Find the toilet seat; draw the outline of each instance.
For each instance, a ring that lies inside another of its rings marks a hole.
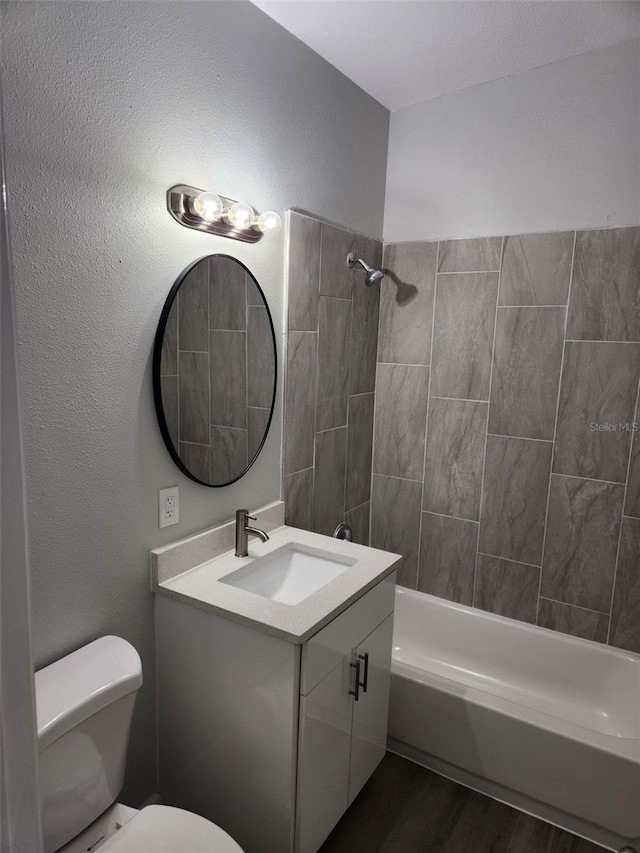
[[[242,849],[228,834],[215,824],[193,813],[172,807],[155,805],[145,807],[112,836],[105,841],[98,849],[110,853],[188,853],[243,853]]]

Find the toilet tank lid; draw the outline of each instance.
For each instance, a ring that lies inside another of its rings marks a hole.
[[[35,673],[35,686],[39,748],[43,749],[78,724],[111,703],[136,690],[142,685],[142,667],[140,658],[134,647],[124,639],[114,636],[105,636],[90,643]]]

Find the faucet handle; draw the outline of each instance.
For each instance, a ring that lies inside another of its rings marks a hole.
[[[253,516],[248,515],[246,516],[248,520],[255,521],[257,520],[257,517],[253,517]]]

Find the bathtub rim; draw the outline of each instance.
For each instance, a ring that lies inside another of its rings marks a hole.
[[[396,585],[396,595],[402,597],[406,596],[410,599],[420,599],[425,598],[440,607],[453,610],[465,612],[487,621],[501,621],[505,620],[526,632],[534,635],[541,631],[552,635],[564,644],[581,648],[587,643],[590,649],[596,648],[619,659],[630,660],[640,666],[640,654],[594,640],[579,637],[542,626],[535,625],[524,621],[446,599],[424,592]]]
[[[392,654],[392,670],[416,682],[427,684],[441,690],[458,694],[463,690],[469,701],[476,705],[491,706],[511,717],[522,717],[524,713],[532,725],[550,730],[579,741],[585,739],[571,735],[571,729],[588,733],[590,742],[608,752],[640,763],[640,724],[635,735],[623,735],[601,731],[586,724],[536,708],[532,708],[514,698],[451,677],[396,657],[396,636],[407,637],[411,633],[404,632],[397,608],[394,625],[394,642]],[[544,628],[424,593],[406,588],[396,587],[396,596],[417,602],[419,607],[424,599],[432,606],[442,609],[465,613],[485,623],[496,624],[506,621],[523,634],[538,636],[540,631],[553,636],[553,640],[563,646],[581,649],[589,648],[590,654],[597,649],[599,654],[637,666],[640,677],[640,655],[596,642]],[[492,701],[483,701],[486,696]]]

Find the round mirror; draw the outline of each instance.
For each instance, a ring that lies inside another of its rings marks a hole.
[[[255,460],[265,440],[272,417],[276,388],[276,349],[273,322],[262,291],[255,278],[242,263],[227,255],[210,255],[198,261],[184,272],[172,287],[163,309],[156,335],[153,362],[154,399],[162,435],[172,457],[180,469],[192,479],[204,485],[216,487],[228,485],[241,477]]]

